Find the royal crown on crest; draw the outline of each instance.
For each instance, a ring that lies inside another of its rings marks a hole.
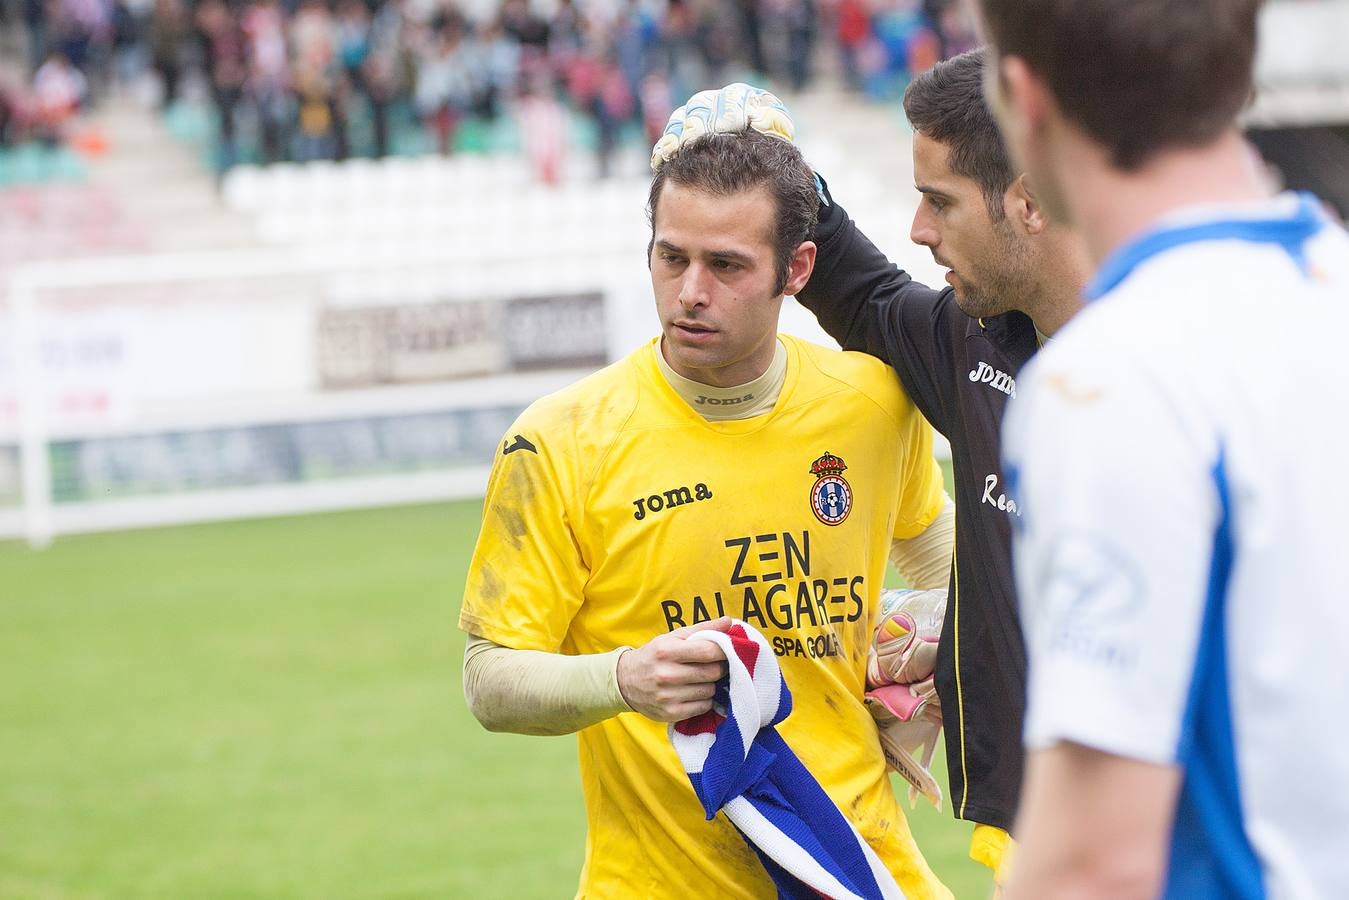
[[[839,475],[848,468],[843,459],[827,452],[811,464],[810,473],[818,478]]]

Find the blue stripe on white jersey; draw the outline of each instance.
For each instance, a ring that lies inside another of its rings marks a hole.
[[[1177,758],[1184,774],[1172,837],[1165,897],[1180,900],[1202,897],[1227,897],[1236,900],[1262,900],[1265,896],[1260,865],[1243,826],[1228,686],[1228,659],[1226,641],[1226,605],[1233,560],[1232,509],[1221,453],[1213,475],[1223,511],[1216,531],[1202,626]]]
[[[1085,289],[1085,296],[1088,301],[1096,300],[1116,287],[1139,265],[1153,256],[1187,244],[1220,240],[1238,240],[1247,242],[1276,244],[1288,252],[1301,269],[1305,269],[1305,243],[1327,223],[1314,196],[1300,193],[1295,213],[1290,216],[1275,217],[1219,219],[1196,224],[1162,227],[1149,232],[1118,249],[1105,260]]]

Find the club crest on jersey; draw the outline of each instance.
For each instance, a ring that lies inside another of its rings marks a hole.
[[[817,479],[812,488],[810,497],[812,510],[818,519],[826,525],[838,525],[846,519],[852,509],[852,490],[841,474],[847,467],[843,459],[827,452],[811,464],[810,471]]]

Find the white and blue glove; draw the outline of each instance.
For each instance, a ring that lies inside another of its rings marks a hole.
[[[771,92],[742,83],[732,83],[718,90],[699,91],[672,113],[662,134],[653,148],[651,162],[653,172],[685,145],[708,133],[736,133],[751,129],[792,142],[795,136],[795,127],[790,114],[780,100]]]

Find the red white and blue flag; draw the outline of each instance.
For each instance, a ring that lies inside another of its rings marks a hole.
[[[759,632],[737,619],[727,633],[708,630],[690,635],[689,639],[717,642],[727,657],[729,673],[717,684],[713,711],[670,725],[668,734],[709,820],[723,811],[761,860],[783,898],[850,900],[902,900],[904,895],[885,866],[773,727],[790,714],[792,698],[770,646]]]

